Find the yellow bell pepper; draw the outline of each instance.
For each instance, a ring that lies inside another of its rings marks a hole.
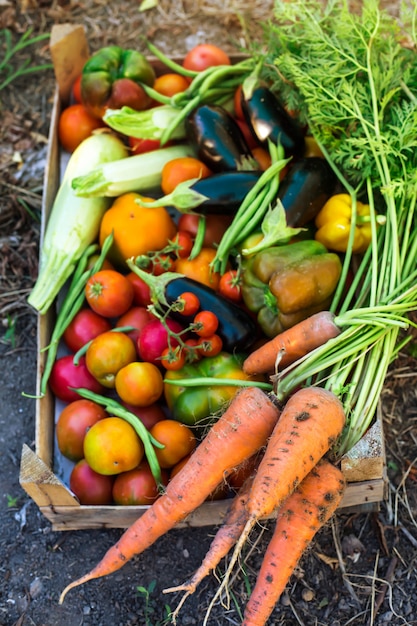
[[[347,249],[350,233],[352,226],[352,200],[350,194],[335,194],[326,202],[321,210],[316,217],[315,222],[317,229],[315,239],[329,249],[339,252],[345,252]],[[361,253],[365,252],[371,241],[371,236],[370,209],[368,204],[356,201],[356,219],[354,228],[353,253]]]

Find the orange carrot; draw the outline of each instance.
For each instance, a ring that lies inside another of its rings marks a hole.
[[[114,546],[110,548],[99,563],[88,573],[68,585],[63,591],[60,598],[60,604],[69,590],[90,580],[110,574],[118,570],[134,556],[141,553],[203,503],[216,486],[236,467],[265,445],[279,417],[279,411],[272,399],[257,387],[249,387],[240,390],[222,415],[209,431],[207,435],[191,456],[188,462],[168,484],[163,495],[157,499],[145,513],[128,528]]]
[[[243,364],[243,371],[249,375],[267,373],[271,371],[276,367],[284,368],[310,352],[324,344],[330,339],[339,335],[341,331],[335,322],[335,317],[330,311],[322,311],[309,317],[290,328],[285,330],[248,355]]]
[[[342,431],[345,421],[345,415],[342,403],[332,392],[319,387],[306,387],[296,392],[287,402],[273,431],[253,482],[247,505],[248,513],[248,520],[236,545],[227,570],[210,606],[226,587],[232,570],[246,540],[257,521],[272,514],[297,487],[305,477],[327,453]]]
[[[298,487],[285,501],[278,513],[276,525],[272,537],[266,550],[258,576],[245,610],[242,626],[264,626],[289,580],[298,562],[318,531],[331,517],[341,502],[345,487],[345,482],[342,472],[327,461],[322,461],[311,471]]]

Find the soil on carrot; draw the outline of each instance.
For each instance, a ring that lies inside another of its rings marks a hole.
[[[35,393],[37,345],[36,340],[36,317],[25,302],[37,273],[40,208],[54,80],[51,68],[15,78],[0,94],[0,249],[0,361],[2,374],[0,455],[2,460],[0,523],[0,626],[116,626],[155,626],[171,623],[167,616],[181,598],[181,594],[163,594],[163,589],[183,583],[200,564],[216,528],[210,527],[173,530],[148,550],[112,576],[89,583],[69,593],[62,607],[57,601],[62,590],[72,580],[88,571],[121,534],[121,530],[52,531],[51,525],[19,485],[20,457],[23,443],[35,448],[35,401],[29,396]],[[417,625],[417,602],[415,592],[417,553],[417,483],[416,454],[417,422],[416,362],[409,351],[401,353],[391,368],[381,400],[385,434],[387,465],[387,495],[377,511],[340,513],[320,532],[295,571],[269,622],[273,625]],[[73,2],[66,0],[24,0],[0,3],[1,57],[5,49],[4,28],[10,31],[13,41],[49,32],[54,23],[80,23],[85,25],[92,51],[110,43],[144,49],[143,34],[168,54],[181,55],[199,42],[214,42],[231,52],[240,50],[248,39],[262,37],[261,22],[269,17],[273,2],[234,0],[210,1],[159,1],[156,7],[140,13],[137,0]],[[208,625],[238,624],[273,527],[272,520],[255,529],[229,587],[229,597],[213,607]],[[218,585],[218,577],[209,576],[183,606],[176,623],[182,626],[203,624],[205,613]],[[47,39],[20,49],[0,73],[0,85],[10,70],[51,62]],[[215,573],[220,578],[227,567],[227,558]],[[395,2],[387,6],[395,12]]]

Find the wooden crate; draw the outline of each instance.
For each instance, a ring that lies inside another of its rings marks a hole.
[[[53,530],[77,530],[99,528],[124,528],[131,525],[148,507],[144,506],[91,506],[81,505],[68,487],[65,480],[56,470],[56,459],[54,443],[55,420],[61,409],[49,390],[45,396],[36,400],[35,450],[24,444],[22,451],[20,477],[20,484],[37,505],[44,516],[51,522]],[[83,27],[70,25],[55,26],[51,36],[51,48],[57,79],[57,86],[54,98],[51,120],[43,199],[41,239],[65,166],[65,161],[60,153],[57,136],[57,126],[62,105],[67,102],[72,83],[81,70],[89,52]],[[342,461],[342,468],[348,484],[340,509],[342,511],[365,511],[377,509],[384,496],[386,484],[385,471],[385,455],[381,417],[379,413],[376,420],[368,433],[349,453]],[[206,502],[182,523],[182,527],[216,525],[220,523],[228,505],[228,500]],[[55,318],[55,312],[51,310],[46,315],[38,317],[38,349],[37,394],[40,395],[40,386],[46,355],[44,348],[48,345]],[[155,61],[155,70],[160,69]]]

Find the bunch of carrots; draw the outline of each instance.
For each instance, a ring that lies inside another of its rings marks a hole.
[[[264,625],[286,585],[297,563],[317,532],[330,518],[340,503],[345,489],[344,474],[329,460],[332,448],[343,430],[346,419],[342,404],[332,392],[319,387],[306,387],[297,391],[281,407],[272,391],[267,393],[259,388],[250,386],[241,389],[209,431],[183,468],[168,484],[163,494],[124,533],[92,570],[66,587],[59,598],[62,604],[68,591],[86,582],[115,572],[134,556],[140,554],[202,504],[209,495],[232,471],[246,462],[255,454],[261,452],[261,459],[255,473],[248,478],[233,500],[201,566],[185,584],[164,592],[185,591],[184,595],[172,617],[174,624],[179,610],[185,600],[234,546],[234,551],[227,571],[213,602],[227,585],[231,572],[246,541],[258,521],[277,513],[276,526],[254,589],[247,605],[243,621],[244,626]],[[210,611],[211,603],[204,620],[206,625]]]

